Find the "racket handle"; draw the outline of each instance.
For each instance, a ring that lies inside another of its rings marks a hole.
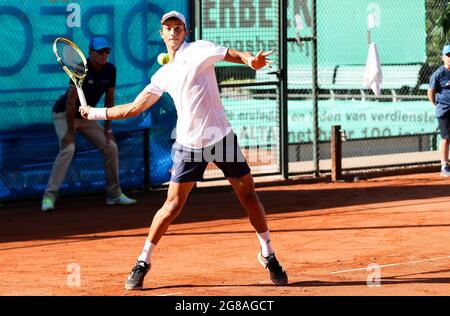
[[[79,87],[77,87],[77,91],[81,106],[87,106],[87,104],[83,90]]]

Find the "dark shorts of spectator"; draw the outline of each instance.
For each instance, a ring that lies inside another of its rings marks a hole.
[[[172,169],[171,182],[181,183],[190,182],[202,181],[204,173],[209,163],[212,162],[224,173],[225,177],[235,179],[240,178],[250,173],[250,169],[239,145],[235,133],[231,132],[218,142],[205,148],[195,149],[187,147],[175,142],[172,148],[172,153],[173,165]]]
[[[437,117],[439,125],[440,135],[442,139],[449,140],[450,138],[450,113],[446,113],[443,117]]]

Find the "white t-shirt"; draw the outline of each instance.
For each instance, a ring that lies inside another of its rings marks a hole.
[[[231,132],[231,126],[228,120],[221,100],[214,69],[214,64],[224,59],[228,49],[204,40],[199,40],[192,43],[185,42],[177,51],[173,62],[161,67],[152,77],[150,84],[145,88],[148,92],[162,96],[163,92],[168,92],[173,99],[176,107],[178,117],[176,130],[178,143],[191,148],[204,148],[217,142]]]

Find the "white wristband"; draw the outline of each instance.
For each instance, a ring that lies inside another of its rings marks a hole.
[[[250,56],[247,60],[247,62],[248,66],[252,68],[252,69],[256,69],[252,66],[252,63],[255,58],[254,56]]]
[[[107,120],[107,118],[106,114],[107,108],[91,108],[88,115],[87,119],[90,120]]]

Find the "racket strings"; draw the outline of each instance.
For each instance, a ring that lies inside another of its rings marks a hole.
[[[63,64],[72,72],[78,76],[83,76],[86,71],[86,66],[83,61],[83,60],[77,51],[69,44],[61,41],[58,45],[57,49],[61,58]]]

